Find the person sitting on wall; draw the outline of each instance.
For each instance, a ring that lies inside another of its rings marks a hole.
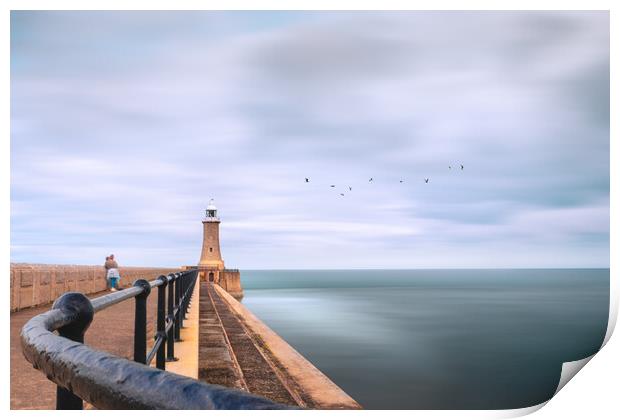
[[[118,283],[120,279],[120,274],[118,270],[118,263],[114,259],[114,255],[112,254],[106,257],[106,261],[104,265],[106,269],[106,279],[108,283],[108,287],[109,287],[111,291],[115,291],[119,288]]]

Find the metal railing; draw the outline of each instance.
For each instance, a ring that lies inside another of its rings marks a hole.
[[[180,331],[189,306],[198,274],[198,269],[160,276],[152,282],[142,279],[134,281],[132,287],[90,300],[84,294],[73,292],[65,293],[54,302],[51,310],[34,317],[23,326],[21,333],[22,350],[27,360],[57,385],[56,409],[82,409],[84,400],[101,409],[274,409],[291,408],[243,391],[210,384],[165,371],[166,362],[176,360],[174,353],[174,343],[180,341]],[[84,336],[96,313],[131,298],[135,298],[134,347],[132,361],[89,348],[84,344]],[[153,288],[157,288],[157,321],[153,347],[147,353],[147,298]],[[149,367],[154,358],[156,368]]]

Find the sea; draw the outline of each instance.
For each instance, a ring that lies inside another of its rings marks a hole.
[[[557,387],[563,363],[588,357],[600,350],[608,324],[610,277],[609,269],[451,269],[421,270],[242,270],[245,295],[243,302],[250,310],[366,409],[508,409],[528,407],[551,399]]]

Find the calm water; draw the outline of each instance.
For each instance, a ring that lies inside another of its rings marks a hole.
[[[526,407],[545,401],[553,395],[559,380],[562,363],[591,355],[599,349],[606,331],[609,302],[609,269],[584,269],[580,270],[384,270],[242,271],[245,293],[244,304],[323,372],[367,409],[497,409]]]

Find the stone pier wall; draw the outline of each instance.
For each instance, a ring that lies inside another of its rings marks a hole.
[[[75,265],[59,265],[16,263],[10,263],[10,296],[11,312],[27,308],[50,303],[65,292],[72,291],[88,294],[106,290],[107,285],[105,269],[101,266]],[[136,280],[141,278],[152,280],[160,275],[178,271],[178,268],[120,267],[121,280],[120,287],[128,287]]]
[[[220,280],[218,284],[231,295],[237,299],[241,299],[243,296],[243,291],[241,283],[240,272],[238,271],[229,271],[225,270],[220,273]]]
[[[210,303],[217,314],[217,320],[225,331],[227,338],[226,342],[235,355],[234,361],[238,366],[245,383],[249,390],[279,402],[314,409],[361,409],[360,405],[265,324],[240,302],[217,284],[211,285],[207,283],[201,286],[201,312]],[[211,294],[211,302],[205,302],[202,298],[202,290]],[[289,401],[282,395],[287,393],[293,398],[294,402]],[[208,326],[213,328],[214,321]],[[201,330],[207,326],[200,325]],[[207,330],[207,334],[212,332]],[[285,393],[282,386],[286,389]]]
[[[218,285],[228,292],[231,295],[237,299],[241,300],[243,297],[243,288],[241,282],[241,275],[239,269],[221,269],[216,266],[183,266],[182,270],[195,269],[200,269],[200,281],[210,281]]]

